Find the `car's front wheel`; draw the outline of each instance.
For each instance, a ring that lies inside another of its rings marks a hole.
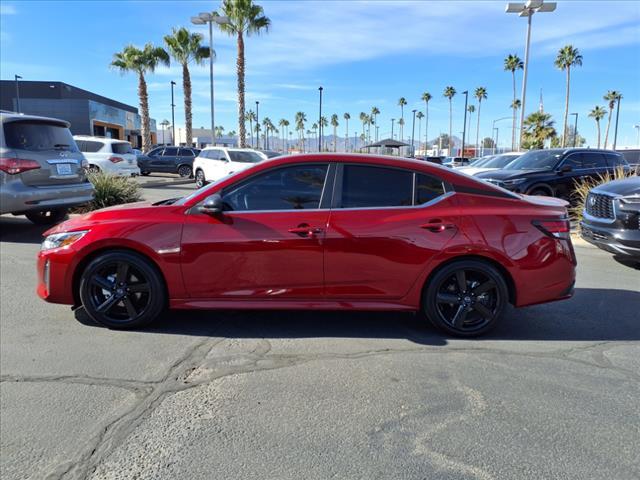
[[[495,327],[508,301],[508,291],[506,283],[501,273],[490,264],[475,260],[460,260],[447,265],[439,271],[430,279],[423,296],[423,311],[432,323],[438,328],[452,335],[462,337],[472,337],[482,335]]]
[[[115,329],[137,328],[148,324],[155,320],[164,311],[166,295],[161,275],[150,262],[138,254],[122,251],[116,251],[102,254],[92,260],[82,273],[79,286],[81,302],[87,313],[94,321],[107,327]]]
[[[207,184],[204,173],[202,170],[198,169],[196,172],[195,177],[195,183],[197,188],[201,188],[205,186]]]
[[[51,225],[56,224],[62,221],[66,217],[68,209],[64,208],[60,208],[58,209],[47,210],[41,211],[34,211],[25,213],[26,218],[36,225]]]
[[[191,177],[192,175],[192,168],[188,165],[181,165],[178,169],[178,173],[180,177],[187,178]]]
[[[147,176],[151,173],[148,171],[141,170],[141,172],[140,172],[142,176]]]

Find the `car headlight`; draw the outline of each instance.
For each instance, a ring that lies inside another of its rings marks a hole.
[[[41,250],[48,250],[50,249],[66,247],[71,245],[83,237],[89,231],[87,230],[83,231],[78,231],[59,233],[50,235],[45,238],[41,246]]]
[[[520,184],[526,181],[526,179],[524,178],[520,178],[516,179],[502,181],[505,186],[512,186]]]
[[[633,206],[640,206],[640,195],[631,195],[629,196],[620,197],[619,199],[620,201],[625,204],[629,204]]]

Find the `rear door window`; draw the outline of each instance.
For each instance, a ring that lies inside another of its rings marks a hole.
[[[119,143],[113,143],[111,144],[112,150],[113,153],[118,154],[125,154],[134,153],[130,144],[126,142],[121,142]]]
[[[344,165],[340,208],[362,208],[411,206],[413,202],[413,173],[409,171],[383,167],[360,165]]]
[[[87,153],[94,153],[99,151],[104,145],[102,142],[85,140],[83,140],[78,142],[78,145],[81,151]]]
[[[607,164],[605,158],[602,153],[592,152],[585,152],[581,154],[582,158],[583,168],[588,169],[607,169]]]
[[[178,148],[173,147],[169,147],[164,149],[163,156],[177,156],[178,152]]]
[[[444,187],[442,181],[439,179],[430,175],[420,174],[416,174],[415,203],[417,205],[421,205],[437,198],[445,193]]]
[[[565,166],[571,166],[573,170],[579,170],[583,168],[582,155],[578,153],[575,153],[570,155],[563,161],[562,165]]]
[[[12,121],[4,123],[4,129],[5,141],[8,148],[20,150],[33,151],[63,150],[76,152],[78,149],[69,129],[65,126],[55,123],[33,120],[23,120],[21,121]]]

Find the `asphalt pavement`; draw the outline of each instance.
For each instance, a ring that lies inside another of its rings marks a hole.
[[[0,221],[0,477],[4,480],[29,478],[156,479],[504,479],[640,479],[640,272],[616,263],[610,255],[588,246],[576,246],[579,265],[576,292],[571,300],[517,310],[509,309],[499,327],[490,335],[476,340],[454,340],[442,335],[413,315],[396,313],[258,312],[173,312],[147,331],[119,332],[95,326],[80,309],[75,314],[66,306],[46,304],[35,296],[35,258],[43,229],[32,226],[24,218],[1,216]],[[192,185],[145,189],[145,196],[153,201],[194,191]]]

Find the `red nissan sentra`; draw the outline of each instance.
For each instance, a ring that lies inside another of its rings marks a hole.
[[[50,302],[82,306],[96,322],[112,328],[140,327],[154,321],[165,309],[260,309],[388,310],[421,312],[436,326],[452,335],[473,336],[488,332],[498,321],[508,301],[518,307],[568,298],[573,292],[576,261],[570,239],[566,203],[559,199],[518,195],[434,164],[390,157],[341,154],[314,154],[282,157],[266,161],[203,188],[186,197],[152,204],[143,202],[104,209],[65,222],[46,232],[38,260],[38,296]]]

